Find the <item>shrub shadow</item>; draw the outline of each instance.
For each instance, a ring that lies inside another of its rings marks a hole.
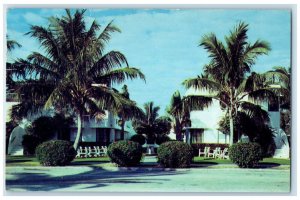
[[[185,171],[177,171],[174,169],[160,169],[142,168],[138,167],[134,168],[117,168],[117,171],[112,171],[99,167],[89,167],[92,169],[89,171],[76,174],[72,175],[58,176],[53,177],[47,173],[35,173],[23,171],[19,173],[8,173],[15,178],[6,179],[6,190],[11,191],[22,189],[28,191],[53,191],[58,189],[68,191],[78,191],[78,189],[72,190],[72,187],[79,186],[83,189],[96,188],[108,186],[112,184],[137,183],[135,184],[155,182],[155,183],[159,184],[163,181],[168,181],[169,179],[156,176],[169,176],[181,174],[186,173]]]

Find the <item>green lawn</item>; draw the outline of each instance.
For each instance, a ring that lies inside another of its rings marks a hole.
[[[209,164],[233,164],[231,160],[227,159],[218,159],[210,158],[198,157],[194,157],[194,163]],[[285,159],[269,158],[265,158],[261,161],[260,162],[261,164],[270,165],[290,165],[290,159]]]
[[[36,157],[30,156],[6,156],[6,165],[7,167],[14,166],[40,166],[39,162],[37,161]],[[108,157],[99,157],[95,158],[76,158],[73,162],[72,160],[71,166],[86,165],[90,165],[92,166],[100,164],[107,163],[110,161]]]
[[[14,166],[41,166],[35,157],[21,156],[7,156],[6,159],[6,165],[7,167]],[[76,158],[71,164],[71,166],[78,166],[82,165],[87,166],[96,166],[106,164],[110,161],[108,157],[98,157],[96,158]],[[199,157],[194,157],[194,163],[197,164],[217,165],[218,164],[231,164],[233,163],[229,160],[225,159],[218,159]],[[290,159],[283,159],[269,158],[265,158],[264,160],[260,162],[261,164],[268,165],[290,165]]]

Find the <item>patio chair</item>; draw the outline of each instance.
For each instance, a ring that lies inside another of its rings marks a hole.
[[[220,155],[219,158],[225,159],[229,159],[228,150],[228,148],[224,148],[223,152],[222,150]]]
[[[215,158],[220,157],[221,153],[221,148],[220,147],[216,147],[214,151],[213,152],[213,158]]]
[[[89,151],[88,147],[85,147],[84,149],[85,153],[85,157],[91,157],[91,153]]]
[[[220,154],[220,150],[221,152],[220,147],[216,147],[212,152],[209,152],[207,157],[210,158],[210,157],[215,158],[216,158],[217,155]]]
[[[199,151],[199,157],[201,157],[201,155],[204,155],[204,157],[207,157],[210,150],[210,149],[211,148],[206,146],[203,151],[202,153],[200,148]]]
[[[100,157],[100,151],[99,146],[94,146],[94,152],[95,152],[94,156],[96,157]]]
[[[90,157],[95,157],[96,153],[95,153],[94,149],[93,149],[90,147],[88,147],[88,151],[87,155]]]
[[[105,146],[106,147],[102,146],[101,147],[99,150],[100,154],[99,152],[100,156],[105,156],[107,153],[107,147]]]
[[[88,157],[86,155],[86,151],[80,146],[78,150],[77,149],[77,153],[76,158],[77,156],[80,157]]]

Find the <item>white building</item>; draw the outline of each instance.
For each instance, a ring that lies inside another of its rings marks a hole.
[[[222,111],[218,100],[213,99],[212,104],[206,108],[202,110],[195,110],[190,113],[191,127],[185,127],[184,141],[190,144],[203,143],[210,143],[229,144],[229,136],[219,131],[218,128],[219,127],[218,123],[223,117],[225,113]],[[287,138],[285,133],[280,127],[280,111],[279,104],[271,105],[266,101],[260,104],[261,108],[267,111],[269,115],[270,119],[270,125],[274,131],[274,140],[276,144],[277,149],[276,149],[274,157],[283,158],[289,158],[289,146]],[[188,89],[184,96],[195,95],[206,95],[210,94],[206,91],[201,91],[193,89]],[[213,96],[214,94],[209,93]],[[247,98],[244,99],[247,100]]]
[[[125,139],[129,139],[132,135],[136,134],[132,126],[131,121],[126,121],[124,128],[124,136],[121,132],[121,128],[119,124],[119,118],[107,111],[103,119],[97,120],[89,115],[85,115],[83,120],[82,127],[82,137],[80,143],[83,146],[87,145],[92,146],[107,146],[112,142]],[[37,118],[41,116],[54,116],[56,110],[49,110],[47,111],[41,112],[34,115],[30,115],[25,118],[20,124],[20,125],[13,130],[9,140],[9,150],[8,154],[13,155],[23,155],[22,137],[25,133],[25,130],[28,125]],[[6,122],[10,122],[10,110],[12,106],[18,104],[18,99],[16,95],[11,93],[12,94],[7,94],[6,103]],[[77,132],[77,124],[75,118],[75,124],[71,128],[70,134],[63,137],[74,143]],[[53,139],[60,139],[56,134]]]

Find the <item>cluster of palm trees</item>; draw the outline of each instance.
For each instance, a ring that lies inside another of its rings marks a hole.
[[[25,116],[29,113],[50,108],[66,113],[71,112],[77,114],[77,125],[78,129],[73,148],[77,149],[82,133],[82,125],[83,115],[90,114],[100,119],[105,113],[105,109],[120,117],[119,123],[124,133],[125,121],[133,119],[137,133],[146,134],[149,140],[153,140],[159,133],[168,134],[172,124],[178,140],[182,140],[181,135],[183,127],[190,123],[189,116],[190,111],[209,106],[213,99],[217,99],[226,113],[230,122],[230,144],[232,144],[234,132],[233,123],[238,111],[242,111],[251,116],[255,112],[266,112],[256,105],[257,101],[277,99],[277,95],[289,95],[289,78],[289,74],[285,74],[278,68],[263,74],[251,73],[251,68],[255,63],[256,57],[268,53],[270,46],[266,41],[257,41],[251,44],[247,41],[248,24],[240,23],[225,39],[225,45],[212,34],[204,35],[199,45],[206,49],[211,59],[210,63],[204,66],[204,73],[194,78],[184,80],[183,85],[187,88],[194,88],[198,90],[208,90],[212,95],[191,95],[182,97],[178,91],[173,94],[170,106],[166,109],[170,117],[158,117],[159,107],[154,106],[153,101],[145,104],[144,111],[137,106],[136,102],[130,99],[128,90],[125,84],[120,92],[112,86],[123,83],[128,79],[134,79],[139,78],[145,81],[145,76],[139,69],[129,66],[125,55],[118,51],[105,52],[105,48],[114,32],[121,32],[112,22],[102,28],[96,21],[92,22],[91,26],[87,28],[84,18],[85,10],[77,10],[73,12],[67,9],[64,17],[50,17],[48,27],[38,26],[32,26],[27,34],[39,41],[44,53],[36,52],[31,53],[26,59],[19,59],[8,67],[12,70],[7,83],[20,95],[21,103],[13,107],[13,116]],[[280,89],[271,87],[279,78],[287,82]],[[7,46],[9,50],[21,45],[13,41],[8,40]],[[12,76],[17,77],[13,81]]]

